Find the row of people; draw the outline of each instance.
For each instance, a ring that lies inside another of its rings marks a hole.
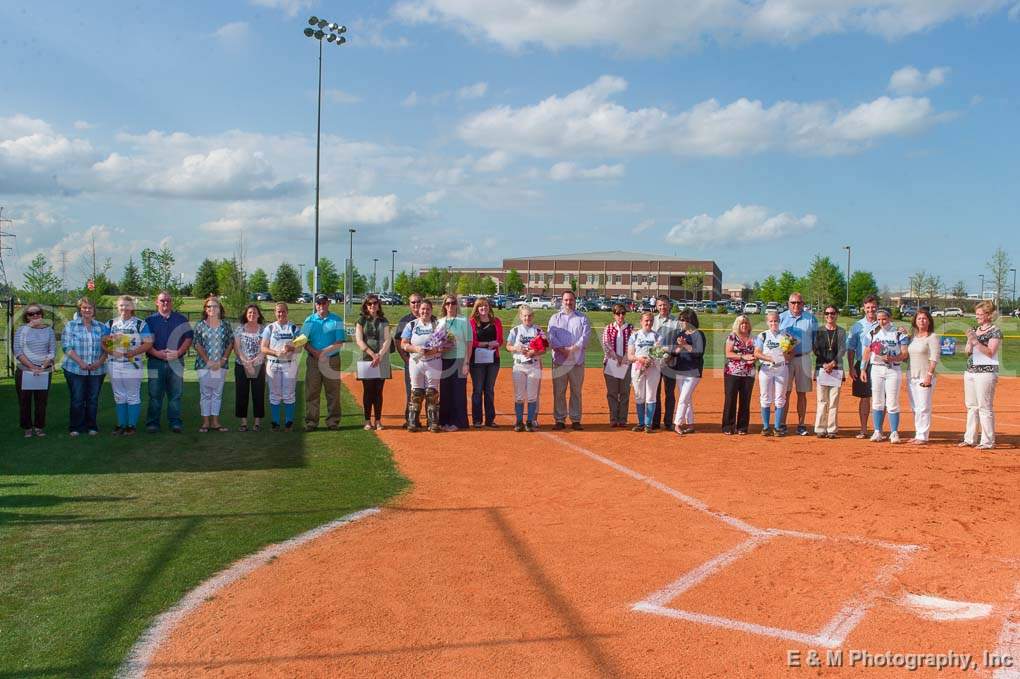
[[[218,421],[226,365],[235,352],[236,413],[246,430],[249,399],[254,405],[254,429],[260,429],[267,381],[274,428],[292,428],[299,357],[298,335],[306,337],[306,429],[317,427],[321,388],[326,390],[329,428],[339,426],[339,352],[346,338],[340,318],[329,312],[329,298],[316,296],[316,310],[299,328],[289,322],[287,304],[276,304],[274,323],[265,324],[258,305],[248,305],[236,329],[226,323],[218,299],[206,300],[203,317],[193,330],[185,317],[173,311],[169,293],[159,293],[157,312],[144,320],[135,317],[132,298],[118,299],[118,317],[104,325],[94,321],[95,310],[87,299],[80,300],[78,317],[64,330],[64,368],[71,394],[71,433],[99,431],[95,423],[99,388],[108,366],[117,409],[118,433],[133,433],[140,411],[142,374],[149,374],[149,431],[158,430],[163,393],[169,394],[168,415],[172,429],[179,432],[183,355],[194,345],[200,387],[201,431],[227,429]],[[502,348],[512,355],[516,430],[535,429],[541,378],[541,355],[552,350],[555,428],[581,428],[584,357],[591,330],[587,317],[576,310],[574,293],[566,292],[546,331],[534,325],[533,310],[521,307],[517,325],[506,335],[487,298],[478,298],[468,320],[459,316],[459,301],[453,294],[444,298],[442,316],[437,320],[429,301],[416,294],[410,295],[411,313],[400,320],[392,336],[377,296],[366,297],[355,331],[365,373],[361,375],[366,430],[381,428],[383,384],[391,376],[388,352],[397,350],[405,363],[406,427],[418,431],[423,409],[430,431],[452,431],[468,427],[467,376],[472,376],[472,426],[495,426],[494,394]],[[804,310],[801,295],[793,293],[786,313],[767,315],[767,329],[753,336],[750,318],[738,316],[725,343],[723,433],[747,434],[751,395],[757,379],[764,434],[785,435],[787,406],[793,391],[797,392],[798,434],[808,434],[805,422],[807,394],[817,381],[816,436],[833,437],[846,357],[855,395],[860,399],[861,433],[866,438],[869,414],[876,424],[871,440],[882,441],[887,412],[891,441],[899,441],[899,387],[902,363],[910,357],[908,392],[916,420],[914,443],[927,442],[939,346],[931,317],[924,309],[915,317],[910,335],[895,327],[873,297],[863,301],[865,315],[846,333],[837,323],[838,309],[827,306],[823,326]],[[651,432],[670,422],[679,435],[694,431],[693,394],[703,374],[705,341],[693,309],[671,317],[668,297],[657,299],[657,312],[642,315],[639,331],[626,321],[622,304],[613,309],[614,321],[602,332],[603,363],[611,427],[626,427],[630,389],[634,390],[638,430]],[[977,309],[979,327],[968,332],[965,388],[969,419],[963,445],[994,446],[993,400],[1001,333],[990,321],[995,308],[984,302]],[[21,372],[43,373],[52,367],[56,349],[51,330],[41,323],[41,308],[29,305],[15,342]],[[45,391],[22,390],[20,373],[16,381],[22,405],[22,426],[28,436],[41,432],[45,419]],[[141,354],[148,354],[148,371],[142,371]]]

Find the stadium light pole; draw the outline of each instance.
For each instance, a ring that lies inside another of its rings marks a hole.
[[[842,247],[847,251],[847,263],[846,286],[846,300],[844,312],[848,314],[850,297],[850,269],[851,247],[849,244]]]
[[[319,224],[321,119],[322,85],[322,43],[324,38],[329,44],[343,45],[347,40],[342,34],[347,32],[346,27],[312,15],[308,20],[309,27],[304,28],[304,36],[317,40],[319,46],[316,151],[315,213],[314,250],[313,277],[312,294],[317,294],[319,290]]]
[[[1011,297],[1011,306],[1016,306],[1016,275],[1017,271],[1016,268],[1012,268],[1009,270],[1013,275],[1013,281]]]
[[[373,279],[372,277],[373,285],[373,292],[378,292],[377,275],[377,266],[378,258],[373,258]]]
[[[349,228],[349,256],[347,262],[345,277],[344,314],[343,321],[346,329],[346,319],[351,312],[351,298],[354,292],[353,269],[354,269],[353,260],[353,237],[356,232],[354,228]]]
[[[391,267],[390,288],[390,292],[392,295],[395,291],[394,283],[395,283],[394,277],[395,275],[395,256],[398,250],[394,249],[391,252]]]
[[[979,297],[979,301],[984,301],[984,282],[985,278],[984,274],[979,274],[981,284]]]

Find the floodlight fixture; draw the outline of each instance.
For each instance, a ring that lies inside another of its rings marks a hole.
[[[315,16],[311,16],[308,20],[309,25],[310,25],[314,26],[318,24],[319,19]]]
[[[315,31],[311,28],[305,28],[304,31],[304,35],[308,37],[313,37]]]

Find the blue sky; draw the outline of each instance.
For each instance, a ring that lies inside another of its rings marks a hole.
[[[717,260],[727,283],[749,282],[789,268],[800,274],[816,252],[844,262],[843,244],[852,245],[854,263],[896,290],[919,268],[975,289],[991,253],[1000,244],[1017,261],[1015,238],[1019,208],[1020,5],[1014,0],[647,0],[627,3],[611,0],[401,0],[395,3],[239,0],[210,3],[0,3],[0,204],[14,221],[16,248],[9,271],[16,280],[34,255],[67,253],[69,284],[81,283],[83,244],[95,238],[100,258],[111,258],[116,279],[130,254],[169,241],[187,278],[203,258],[231,256],[243,232],[249,268],[312,262],[317,46],[301,34],[311,13],[349,26],[348,45],[326,47],[324,73],[321,253],[341,264],[347,252],[347,228],[356,228],[355,261],[363,272],[378,258],[381,279],[395,247],[398,270],[425,265],[493,266],[504,257],[619,249]]]

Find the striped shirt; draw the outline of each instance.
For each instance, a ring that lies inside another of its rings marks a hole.
[[[65,356],[61,366],[63,370],[72,374],[81,375],[103,375],[107,372],[105,363],[94,370],[90,371],[83,370],[76,362],[66,355],[70,351],[74,351],[82,362],[89,364],[97,362],[103,354],[101,342],[103,337],[109,334],[109,327],[94,320],[87,327],[81,319],[74,319],[65,326],[62,336],[62,346]]]
[[[50,326],[35,328],[26,324],[19,328],[14,337],[14,353],[16,357],[23,356],[34,365],[40,366],[48,359],[55,359],[56,344],[54,331]]]

